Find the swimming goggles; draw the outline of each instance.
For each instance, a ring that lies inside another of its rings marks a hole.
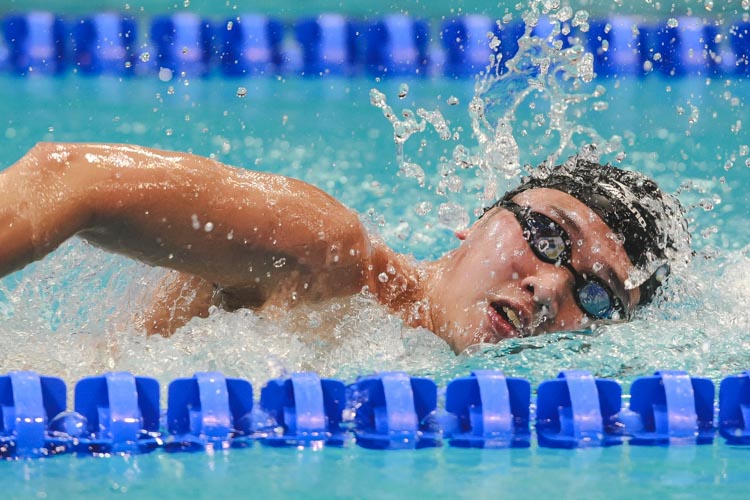
[[[555,221],[542,214],[508,201],[500,205],[513,213],[521,226],[524,237],[537,257],[544,262],[564,267],[571,273],[575,280],[574,296],[580,308],[586,315],[595,320],[606,319],[611,319],[617,315],[618,319],[626,319],[627,315],[621,302],[614,294],[600,279],[577,271],[571,263],[572,248],[570,239],[566,231]]]

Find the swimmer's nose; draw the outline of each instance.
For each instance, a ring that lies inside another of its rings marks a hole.
[[[545,315],[550,319],[554,319],[557,315],[565,301],[569,300],[573,300],[572,295],[573,278],[569,272],[564,268],[555,266],[551,264],[545,264],[538,267],[535,273],[528,276],[521,281],[522,288],[532,294],[534,301],[537,315]]]

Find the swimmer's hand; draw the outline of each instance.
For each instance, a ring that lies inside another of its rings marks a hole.
[[[177,329],[183,326],[194,317],[207,318],[211,305],[218,305],[218,293],[215,285],[199,277],[186,273],[171,270],[161,281],[154,291],[150,304],[144,312],[140,320],[147,333],[151,335],[157,334],[167,337],[171,336]]]

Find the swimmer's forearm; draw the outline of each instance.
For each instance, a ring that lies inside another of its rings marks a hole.
[[[175,153],[125,145],[83,144],[40,144],[2,175],[1,194],[12,193],[10,204],[0,200],[0,224],[26,220],[27,238],[19,238],[21,249],[8,244],[9,234],[0,233],[0,247],[5,245],[12,250],[0,255],[0,272],[5,274],[43,256],[76,232],[104,248],[137,258],[150,264],[164,266],[197,275],[226,287],[244,287],[265,281],[272,285],[285,276],[300,275],[306,284],[325,270],[328,287],[345,287],[337,292],[346,293],[363,284],[369,242],[357,216],[325,193],[303,182],[279,176],[231,168],[209,159],[183,153]]]

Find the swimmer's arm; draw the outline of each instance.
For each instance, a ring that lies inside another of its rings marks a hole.
[[[75,233],[101,247],[159,266],[194,275],[221,286],[229,303],[234,297],[236,305],[261,305],[275,295],[323,298],[354,293],[366,285],[371,285],[381,269],[371,267],[373,249],[358,216],[323,191],[302,181],[276,175],[233,168],[201,156],[126,145],[41,143],[0,175],[0,277],[43,257]]]
[[[168,337],[194,317],[206,318],[209,314],[210,307],[219,305],[219,298],[217,289],[215,285],[196,276],[171,270],[158,284],[151,298],[151,302],[143,314],[141,320],[146,331],[150,334],[159,334]]]

